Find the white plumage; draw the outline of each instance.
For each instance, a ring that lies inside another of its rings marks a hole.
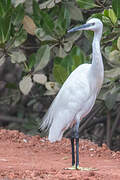
[[[43,123],[41,127],[43,129],[48,128],[49,130],[49,134],[48,139],[52,142],[59,141],[62,137],[65,130],[77,122],[79,123],[81,119],[87,115],[91,110],[95,102],[97,96],[101,88],[104,76],[104,71],[101,53],[100,50],[100,42],[102,33],[102,29],[103,27],[102,23],[99,19],[95,18],[89,20],[86,24],[80,27],[71,29],[69,32],[80,30],[90,30],[94,31],[94,37],[92,45],[92,64],[84,64],[79,66],[72,72],[63,85],[50,107],[43,119]]]

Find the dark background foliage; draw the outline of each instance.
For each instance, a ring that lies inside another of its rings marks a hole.
[[[0,3],[0,112],[1,110],[0,121],[1,128],[16,129],[33,135],[36,134],[45,135],[44,132],[40,132],[38,129],[42,118],[65,80],[74,69],[79,65],[86,62],[91,63],[91,46],[93,35],[91,32],[78,32],[68,36],[67,30],[74,26],[76,26],[86,22],[88,18],[96,17],[102,20],[104,25],[103,34],[101,42],[101,48],[105,70],[105,77],[103,86],[94,107],[88,116],[82,120],[79,129],[81,138],[87,138],[101,145],[104,141],[111,149],[120,150],[120,10],[119,12],[120,6],[119,0],[85,0],[87,1],[77,0],[71,1],[65,0],[49,0],[45,1],[29,0],[18,1],[12,0],[1,0]],[[65,136],[69,136],[70,130],[65,133]]]

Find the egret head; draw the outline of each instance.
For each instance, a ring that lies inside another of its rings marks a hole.
[[[103,25],[101,21],[97,18],[93,18],[89,20],[85,23],[87,24],[84,24],[78,27],[73,28],[68,31],[69,32],[67,33],[72,32],[83,30],[90,30],[95,32],[98,31],[102,31]]]

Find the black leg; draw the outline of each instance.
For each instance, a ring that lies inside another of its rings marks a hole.
[[[76,138],[76,170],[79,166],[79,138]]]
[[[71,169],[79,169],[79,122],[77,122],[72,129],[71,138],[70,137],[71,141],[72,155],[72,168],[68,168]],[[74,142],[76,138],[76,159],[75,157]]]
[[[76,165],[75,164],[75,160],[74,147],[74,138],[72,138],[71,141],[72,153],[72,166]]]
[[[89,171],[94,170],[94,171],[98,169],[94,168],[89,168],[83,167],[79,167],[79,122],[77,122],[74,126],[72,130],[71,136],[70,140],[71,138],[71,142],[72,154],[72,167],[70,168],[66,168],[70,170],[76,170],[74,169],[84,171]],[[74,142],[76,139],[76,154],[75,153],[74,146]],[[75,156],[75,154],[76,155],[76,159]]]
[[[78,121],[75,125],[75,132],[76,146],[76,169],[78,169],[79,165],[79,123]]]

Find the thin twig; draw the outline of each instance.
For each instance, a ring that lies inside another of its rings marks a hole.
[[[102,6],[100,7],[105,8],[104,5],[105,4],[103,4],[98,0],[95,1],[99,4],[97,5]]]

